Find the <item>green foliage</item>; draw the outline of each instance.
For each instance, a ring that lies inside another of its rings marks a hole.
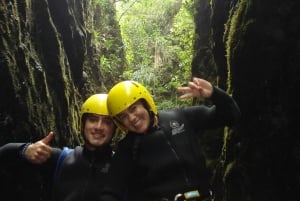
[[[163,1],[159,0],[128,0],[130,1],[116,3],[117,16],[121,29],[121,33],[126,53],[126,57],[129,67],[123,72],[123,79],[132,79],[143,83],[153,95],[158,105],[158,107],[162,109],[179,106],[185,104],[191,104],[191,101],[186,102],[178,101],[178,94],[175,92],[177,87],[185,84],[189,81],[191,69],[190,67],[193,55],[194,22],[193,21],[193,0],[182,1],[174,0],[167,0]]]
[[[110,7],[110,5],[109,0],[93,0],[93,4],[94,6],[101,5],[99,6],[103,7],[104,10]]]
[[[123,42],[122,42],[120,30],[119,25],[115,18],[116,13],[115,6],[113,1],[107,0],[93,0],[94,14],[95,12],[93,21],[94,27],[92,31],[92,41],[94,46],[96,47],[95,50],[99,56],[99,67],[101,74],[102,82],[104,86],[108,88],[118,81],[126,65]]]

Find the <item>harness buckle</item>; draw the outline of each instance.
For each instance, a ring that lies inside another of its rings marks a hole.
[[[184,198],[184,201],[186,201],[194,199],[200,198],[200,192],[197,190],[191,190],[193,191],[189,191],[182,194],[180,193],[176,195],[175,194],[174,201],[180,201],[180,198]]]

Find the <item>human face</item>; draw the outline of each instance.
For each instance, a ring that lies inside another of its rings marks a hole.
[[[112,120],[109,116],[98,115],[94,114],[88,114],[86,118],[86,119],[84,127],[84,135],[86,142],[86,147],[91,150],[102,148],[102,147],[110,142],[113,136],[113,134],[115,130],[115,126]]]
[[[133,104],[127,109],[123,112],[122,112],[116,117],[120,120],[124,127],[125,127],[130,131],[137,133],[145,133],[147,130],[149,126],[150,122],[150,117],[148,112],[141,101],[138,101]]]

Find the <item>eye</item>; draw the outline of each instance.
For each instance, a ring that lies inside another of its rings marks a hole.
[[[126,113],[122,113],[118,115],[117,114],[117,118],[121,121],[124,121],[122,120],[126,119],[127,115]]]
[[[110,118],[107,117],[103,119],[103,122],[108,125],[114,124],[113,123],[113,122],[111,118]]]
[[[133,105],[129,107],[129,112],[132,113],[136,110],[137,106],[137,104],[133,104]]]

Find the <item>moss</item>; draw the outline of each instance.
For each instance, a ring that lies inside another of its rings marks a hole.
[[[228,34],[226,40],[226,54],[228,70],[228,78],[227,83],[229,87],[228,91],[232,93],[232,89],[233,90],[231,85],[232,81],[232,72],[235,67],[235,65],[234,60],[235,62],[237,55],[238,51],[240,55],[243,52],[245,40],[245,35],[250,26],[254,23],[255,23],[255,18],[251,14],[252,4],[252,0],[241,0],[236,7],[233,7],[231,11],[232,13],[226,25],[226,31],[228,31]],[[236,10],[234,9],[237,8]]]

